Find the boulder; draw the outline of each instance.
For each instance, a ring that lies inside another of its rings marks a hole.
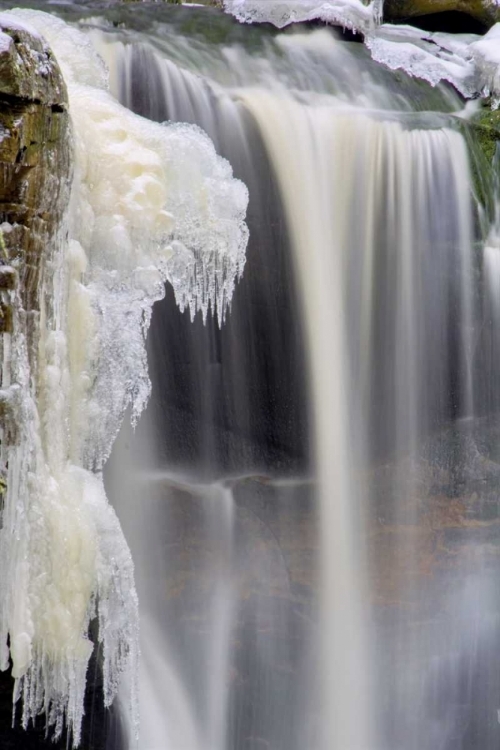
[[[43,270],[51,255],[69,195],[70,175],[70,153],[66,88],[56,60],[46,43],[36,32],[32,32],[6,13],[0,16],[0,289],[0,332],[11,332],[14,318],[9,308],[12,301],[12,291],[16,284],[15,278],[19,277],[19,291],[22,307],[28,315],[37,315],[40,307],[39,290]],[[36,349],[34,337],[35,326],[27,325],[27,332],[31,350]]]
[[[413,19],[421,16],[447,12],[458,12],[468,15],[486,27],[490,27],[500,20],[500,5],[489,0],[384,0],[384,21],[398,21],[407,20],[410,24]]]

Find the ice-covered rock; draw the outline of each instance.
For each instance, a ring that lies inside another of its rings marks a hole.
[[[347,28],[363,31],[370,29],[380,20],[382,13],[383,0],[376,0],[366,3],[359,0],[224,0],[224,8],[239,20],[246,23],[261,22],[271,23],[281,28],[291,23],[320,20]]]
[[[210,306],[221,322],[243,269],[248,234],[244,219],[248,197],[246,188],[232,176],[231,166],[217,155],[210,139],[194,126],[152,124],[119,105],[107,91],[107,70],[86,36],[54,17],[42,12],[15,10],[2,20],[16,28],[15,37],[26,35],[27,55],[32,47],[52,65],[56,57],[66,81],[72,130],[73,174],[67,215],[49,245],[42,243],[34,275],[21,275],[20,287],[7,290],[13,322],[2,340],[2,390],[10,395],[8,413],[16,418],[2,421],[1,458],[7,484],[0,534],[0,668],[7,669],[10,657],[16,682],[14,699],[23,698],[22,723],[25,727],[43,711],[57,738],[67,726],[75,748],[79,744],[88,661],[94,646],[89,637],[89,622],[97,617],[104,661],[104,698],[107,706],[113,700],[122,672],[129,671],[131,723],[137,722],[135,683],[138,653],[138,611],[132,560],[116,515],[106,499],[101,471],[128,406],[136,421],[150,394],[144,342],[154,302],[163,296],[165,280],[171,280],[179,304],[206,315]],[[36,186],[34,201],[53,203],[66,183],[53,160],[54,172]],[[9,250],[22,235],[12,215],[1,231]],[[21,144],[21,159],[34,160],[36,156]],[[34,54],[40,77],[44,78],[43,59]],[[0,148],[14,148],[10,140],[0,142]],[[37,316],[25,316],[36,305]],[[66,98],[58,106],[66,114]],[[16,267],[16,258],[8,257],[8,264]],[[66,88],[58,72],[61,91]]]
[[[500,103],[500,21],[489,30],[487,34],[479,40],[472,43],[470,48],[479,78],[478,86],[482,94],[488,96],[492,96],[495,101],[497,107]]]
[[[471,34],[460,34],[454,35],[438,32],[428,32],[409,26],[384,24],[364,38],[374,60],[394,70],[401,69],[411,75],[427,81],[434,86],[444,80],[450,82],[466,97],[474,96],[478,87],[478,80],[470,45],[481,37]]]
[[[357,0],[225,0],[224,9],[242,22],[271,23],[281,28],[290,24],[318,19],[334,25],[362,32],[373,59],[394,70],[399,69],[435,85],[442,81],[448,81],[464,96],[492,95],[496,101],[500,99],[500,3],[490,0],[468,3],[446,0],[420,2],[413,0],[404,1],[376,0],[365,2]],[[488,25],[496,23],[484,37],[473,34],[455,34],[439,32],[429,32],[407,25],[380,24],[382,19],[410,18],[451,10],[467,13]]]

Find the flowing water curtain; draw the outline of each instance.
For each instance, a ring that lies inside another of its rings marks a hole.
[[[400,124],[379,122],[362,115],[337,113],[333,107],[309,106],[262,92],[244,92],[243,101],[255,117],[279,179],[290,229],[306,327],[315,429],[314,442],[317,459],[322,537],[322,677],[325,724],[323,746],[374,747],[376,740],[368,626],[366,562],[363,550],[363,505],[373,500],[363,477],[380,450],[394,452],[416,463],[429,430],[449,418],[444,396],[449,387],[450,368],[461,372],[459,413],[469,416],[472,408],[467,360],[472,329],[471,217],[467,153],[461,136],[450,131],[405,131]],[[454,361],[446,354],[452,325],[459,331],[460,344]],[[461,319],[450,323],[449,310],[453,297]],[[449,225],[441,226],[442,211],[449,217]]]
[[[104,54],[119,63],[115,84],[126,102],[153,117],[189,118],[214,129],[214,138],[225,132],[221,104],[233,96],[257,125],[281,189],[307,333],[306,343],[316,425],[314,441],[318,456],[322,521],[323,586],[322,665],[326,747],[333,742],[372,746],[376,732],[373,715],[377,706],[369,667],[373,653],[367,631],[367,583],[360,515],[375,497],[365,477],[375,461],[396,451],[401,464],[398,481],[410,475],[406,490],[415,491],[413,466],[418,462],[427,433],[455,416],[470,415],[469,341],[472,329],[471,206],[467,157],[462,136],[446,129],[412,130],[411,119],[395,113],[402,122],[384,121],[345,107],[344,88],[361,108],[412,109],[406,98],[376,86],[378,72],[364,76],[364,87],[353,88],[350,77],[357,64],[346,46],[326,31],[289,36],[276,41],[282,54],[274,59],[271,45],[266,51],[266,63],[255,64],[243,51],[228,51],[245,71],[248,85],[229,92],[164,58],[150,45],[104,41]],[[347,84],[335,77],[338,98],[313,95],[311,88],[331,93],[324,70],[345,54]],[[218,52],[206,49],[201,69],[216,73]],[[447,93],[437,91],[442,109],[460,104]],[[153,81],[145,103],[140,96],[153,70]],[[447,389],[453,388],[454,408],[449,407]],[[205,63],[211,54],[214,59],[213,69]],[[395,513],[401,513],[394,493]],[[408,558],[415,557],[410,544]]]
[[[482,274],[485,293],[482,329],[479,333],[477,344],[479,349],[483,345],[484,351],[484,363],[481,368],[489,375],[483,383],[484,401],[483,410],[487,413],[496,413],[500,406],[497,384],[498,380],[494,374],[496,370],[495,363],[500,358],[499,337],[500,313],[500,150],[498,146],[493,160],[494,170],[494,211],[489,231],[484,244]],[[482,344],[481,338],[487,343]]]
[[[61,244],[53,278],[46,280],[43,292],[52,302],[40,333],[41,360],[35,391],[31,388],[21,339],[14,346],[22,360],[16,374],[21,384],[22,437],[6,458],[12,471],[29,477],[28,484],[12,481],[4,514],[2,553],[5,562],[2,613],[3,639],[10,635],[16,701],[22,695],[24,727],[43,710],[57,738],[67,722],[74,747],[79,745],[87,664],[94,645],[87,639],[90,620],[97,616],[104,657],[104,698],[107,706],[113,701],[122,671],[130,668],[132,725],[138,721],[134,683],[138,654],[137,604],[132,561],[118,521],[105,496],[101,471],[129,403],[135,421],[146,402],[150,391],[144,345],[153,302],[163,295],[165,279],[172,281],[179,303],[205,315],[210,305],[222,323],[236,281],[243,271],[248,233],[244,221],[247,199],[246,187],[233,179],[229,164],[217,156],[212,144],[202,131],[188,126],[163,127],[145,122],[120,107],[107,92],[107,71],[84,36],[51,16],[38,12],[16,11],[16,22],[36,28],[52,45],[67,83],[73,127],[75,174],[67,223],[70,241]]]

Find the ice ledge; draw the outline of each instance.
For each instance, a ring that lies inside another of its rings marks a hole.
[[[374,27],[381,18],[382,12],[383,0],[372,0],[368,5],[359,0],[331,0],[324,2],[312,0],[225,0],[224,9],[242,22],[249,23],[271,23],[277,27],[282,28],[290,24],[315,20],[319,20],[346,28],[365,32]]]
[[[491,96],[496,105],[500,100],[500,0],[483,0],[465,4],[460,0],[384,0],[374,0],[365,3],[360,0],[331,0],[320,2],[316,0],[224,0],[224,10],[243,23],[270,23],[279,28],[295,23],[318,20],[360,32],[365,35],[365,42],[374,60],[394,70],[401,69],[410,75],[427,81],[434,86],[443,81],[449,81],[464,97]],[[482,37],[475,34],[459,34],[426,32],[412,26],[380,24],[382,16],[399,17],[403,7],[407,15],[414,16],[452,10],[463,11],[493,27]]]

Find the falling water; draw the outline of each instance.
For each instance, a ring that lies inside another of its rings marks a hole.
[[[141,191],[136,183],[154,164],[144,157],[144,144],[169,162],[170,197],[160,207],[180,218],[182,233],[173,236],[166,266],[154,256],[168,287],[163,301],[156,271],[148,299],[133,309],[149,322],[149,306],[156,301],[148,341],[151,399],[134,432],[124,423],[105,468],[105,482],[135,562],[141,624],[141,750],[447,750],[494,749],[498,743],[496,715],[500,683],[484,663],[499,641],[500,603],[493,592],[496,572],[488,523],[498,517],[499,431],[489,420],[500,404],[498,369],[498,222],[481,248],[480,228],[487,220],[474,201],[459,97],[449,87],[432,87],[377,66],[363,47],[331,30],[300,27],[293,33],[242,29],[233,21],[202,10],[144,8],[139,15],[126,8],[107,19],[71,11],[107,65],[111,92],[125,106],[148,120],[199,125],[248,188],[250,241],[244,262],[243,191],[197,128],[157,126],[127,114],[104,93],[72,92],[83,122],[87,111],[107,124],[106,157],[124,159],[132,209]],[[112,160],[111,184],[99,191],[82,176],[83,190],[98,218],[95,231],[110,269],[120,256],[123,225],[117,226],[113,198],[122,189]],[[149,396],[143,345],[144,328],[137,327],[131,359],[141,374],[134,419]],[[98,409],[91,413],[106,458],[130,396],[124,394],[101,435]],[[217,195],[233,196],[206,219],[204,208],[212,208],[210,189],[199,184],[217,172]],[[114,360],[127,331],[120,313],[106,339]],[[121,149],[117,112],[141,148]],[[63,64],[77,35],[57,50]],[[115,749],[133,744],[133,725]],[[91,136],[82,128],[78,135],[92,154]],[[112,392],[114,366],[102,391]],[[163,133],[172,135],[172,152],[164,144]]]
[[[470,361],[473,314],[471,255],[472,233],[468,158],[462,136],[450,129],[451,121],[430,115],[412,118],[408,101],[394,84],[382,87],[383,74],[368,67],[358,49],[323,30],[268,40],[265,55],[255,57],[237,46],[214,49],[199,42],[187,52],[184,39],[174,42],[166,26],[157,40],[89,32],[111,69],[113,90],[128,106],[154,119],[184,120],[202,125],[249,186],[251,196],[263,188],[262,176],[255,174],[255,155],[268,160],[276,182],[290,246],[307,361],[306,371],[311,397],[312,451],[319,509],[320,547],[319,636],[319,679],[302,676],[304,687],[311,678],[322,720],[297,741],[297,746],[373,750],[388,741],[373,686],[379,678],[369,600],[368,562],[365,541],[374,496],[372,467],[389,456],[394,463],[391,492],[419,496],[422,446],[427,436],[451,418],[470,417],[473,409]],[[414,503],[399,499],[393,509],[398,522],[411,531],[418,521]],[[395,673],[395,691],[406,695],[398,720],[419,697],[417,688]],[[417,542],[409,538],[406,553],[407,571],[419,565]],[[423,651],[405,630],[397,642],[413,654]],[[441,109],[453,108],[452,94],[446,90],[434,95]],[[413,573],[402,571],[401,585],[412,599]],[[209,472],[228,461],[216,450],[208,460]],[[306,726],[311,708],[305,700],[298,704]],[[250,468],[241,456],[235,460],[240,471]],[[228,394],[242,406],[240,391]],[[282,747],[283,738],[274,738],[273,747]],[[260,236],[261,228],[251,222],[249,227]],[[404,747],[414,747],[407,736]],[[261,157],[258,142],[265,146]]]

